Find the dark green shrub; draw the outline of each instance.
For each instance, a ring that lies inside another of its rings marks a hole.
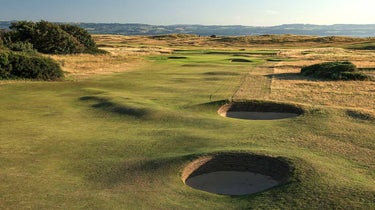
[[[44,21],[37,22],[37,23],[25,21],[18,22],[14,22],[9,28],[13,30],[4,35],[5,44],[10,45],[11,43],[28,42],[32,44],[36,50],[43,53],[54,54],[67,54],[84,53],[100,54],[105,53],[98,49],[94,41],[91,36],[86,30],[76,26],[65,24],[61,25]]]
[[[4,51],[0,51],[0,79],[8,79],[10,76],[10,72],[8,68],[9,68],[9,53],[8,53]]]
[[[348,61],[339,61],[337,62],[327,62],[319,64],[316,64],[302,68],[301,70],[301,74],[305,76],[310,76],[318,78],[322,78],[334,80],[365,80],[369,79],[369,77],[363,73],[359,72],[354,64]]]
[[[25,52],[32,53],[36,52],[36,50],[34,49],[32,44],[28,42],[14,42],[16,43],[11,43],[8,45],[7,46],[10,50],[15,51]]]
[[[9,35],[12,42],[28,42],[33,43],[33,39],[35,38],[35,32],[37,31],[37,27],[36,23],[29,21],[18,21],[20,22],[15,22],[11,23],[11,25],[9,28],[13,31],[6,33]]]
[[[59,27],[66,32],[77,39],[85,48],[84,52],[89,52],[97,50],[97,47],[95,42],[92,38],[90,34],[84,29],[74,25],[66,24],[63,24],[59,25]]]
[[[84,47],[78,40],[78,39],[72,36],[66,32],[57,25],[46,21],[42,21],[37,23],[37,27],[38,29],[35,33],[35,37],[32,42],[37,50],[42,53],[61,54],[67,54],[80,53],[84,52]]]
[[[365,80],[369,80],[370,78],[366,74],[359,72],[342,72],[340,76],[340,80],[358,80],[362,81]]]
[[[63,78],[64,76],[63,72],[59,64],[54,61],[50,58],[43,57],[37,54],[30,54],[2,51],[4,52],[0,52],[0,79],[17,79],[24,78],[28,79],[45,80],[57,80]]]

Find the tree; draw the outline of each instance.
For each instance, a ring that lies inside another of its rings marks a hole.
[[[91,52],[96,50],[97,48],[95,41],[94,41],[89,33],[84,29],[74,25],[66,24],[62,24],[61,23],[60,28],[69,34],[77,39],[85,48],[85,52]]]
[[[11,23],[11,26],[9,27],[12,31],[7,33],[10,33],[12,43],[13,42],[17,42],[21,41],[25,42],[29,42],[31,43],[35,36],[35,33],[37,29],[37,27],[36,23],[29,21],[21,21],[19,22],[15,22]]]
[[[84,52],[84,46],[78,40],[78,39],[72,36],[66,32],[57,25],[46,21],[41,21],[37,23],[37,29],[35,32],[35,37],[31,42],[34,46],[39,52],[57,54],[65,54],[80,53]]]
[[[32,44],[39,52],[53,54],[63,54],[86,53],[104,53],[97,48],[96,44],[89,33],[84,29],[77,26],[66,24],[57,24],[48,22],[43,20],[36,23],[27,21],[13,22],[10,27],[11,31],[6,33],[4,37],[5,43],[3,43],[10,47],[13,43],[24,42]]]

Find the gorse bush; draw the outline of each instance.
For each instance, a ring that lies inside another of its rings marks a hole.
[[[57,63],[50,58],[43,57],[37,54],[30,54],[19,52],[14,52],[4,50],[0,52],[0,79],[23,79],[50,80],[58,80],[64,77],[63,71],[62,70],[58,63]]]
[[[42,80],[57,80],[63,78],[64,74],[59,64],[49,58],[44,57],[36,52],[40,52],[50,54],[69,54],[82,53],[101,54],[106,52],[98,49],[90,34],[85,30],[77,26],[66,24],[56,24],[45,21],[36,22],[26,21],[13,22],[10,27],[11,31],[0,31],[0,79],[18,79],[22,78]]]
[[[360,72],[359,72],[354,64],[348,61],[339,61],[337,62],[327,62],[319,64],[316,64],[302,68],[301,70],[301,74],[305,76],[310,76],[318,78],[323,78],[333,80],[366,80],[371,79],[367,75]]]
[[[94,41],[89,33],[84,29],[77,26],[72,25],[68,24],[61,24],[63,25],[59,25],[59,27],[73,37],[77,39],[78,42],[84,46],[86,52],[88,52],[96,50],[97,48],[95,41]]]
[[[14,42],[16,43],[11,43],[7,45],[8,48],[13,51],[17,51],[31,53],[35,53],[36,51],[33,47],[33,45],[31,43],[27,42]]]
[[[17,43],[22,42],[27,43],[31,43],[35,49],[42,53],[55,54],[64,54],[87,53],[103,53],[103,51],[99,50],[91,36],[87,31],[77,26],[66,24],[57,24],[44,21],[36,22],[36,23],[28,21],[13,22],[10,27],[11,31],[6,33],[2,38],[7,46],[9,46],[13,43]]]

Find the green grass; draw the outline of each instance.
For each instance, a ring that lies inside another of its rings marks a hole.
[[[375,43],[373,42],[369,42],[365,43],[357,44],[347,46],[344,48],[355,50],[375,50]]]
[[[351,118],[346,115],[346,110],[324,107],[317,109],[306,105],[306,114],[297,118],[272,121],[255,121],[238,120],[220,117],[216,112],[220,103],[210,103],[210,95],[212,100],[226,100],[233,94],[242,78],[249,70],[263,64],[262,60],[250,63],[230,63],[231,55],[193,54],[184,59],[168,59],[164,57],[152,57],[150,65],[140,70],[93,77],[82,81],[50,82],[26,82],[0,85],[0,209],[7,209],[249,209],[375,209],[375,170],[374,166],[375,148],[375,131],[373,122]],[[220,196],[192,189],[182,183],[180,173],[188,162],[201,155],[222,151],[242,151],[288,158],[295,167],[293,179],[285,185],[257,194],[246,196]]]
[[[251,55],[275,55],[280,51],[276,50],[245,50],[247,49],[240,50],[234,51],[236,50],[215,50],[202,49],[198,50],[175,50],[175,53],[178,54],[201,54],[220,55],[244,55],[246,56]]]

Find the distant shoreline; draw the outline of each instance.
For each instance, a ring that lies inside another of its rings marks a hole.
[[[91,34],[106,34],[129,35],[150,35],[173,34],[195,34],[203,36],[217,35],[220,36],[236,36],[253,35],[276,34],[295,34],[302,35],[325,36],[340,36],[363,37],[375,37],[375,24],[346,24],[324,25],[302,24],[287,24],[276,26],[253,26],[231,25],[158,25],[138,24],[130,23],[126,24],[116,23],[73,23],[88,30]],[[7,29],[12,21],[0,21],[0,29]]]

